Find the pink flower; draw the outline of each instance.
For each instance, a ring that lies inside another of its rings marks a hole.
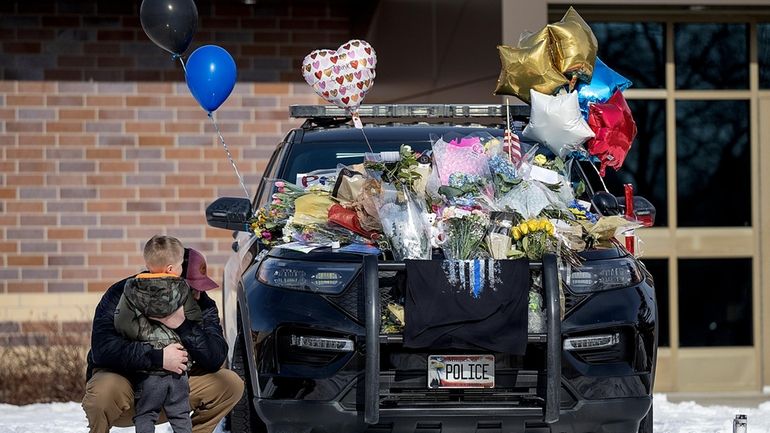
[[[272,234],[268,231],[263,231],[261,234],[263,239],[270,241],[272,238]]]
[[[285,187],[285,183],[282,181],[278,181],[274,183],[277,188],[281,188]]]
[[[272,201],[272,204],[278,205],[282,203],[282,201],[280,199],[276,198]]]

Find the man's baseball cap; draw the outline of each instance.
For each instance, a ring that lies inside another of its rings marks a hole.
[[[191,248],[186,248],[185,251],[186,266],[185,271],[185,278],[190,287],[199,291],[207,291],[219,287],[217,283],[207,276],[207,266],[205,256],[196,250]]]

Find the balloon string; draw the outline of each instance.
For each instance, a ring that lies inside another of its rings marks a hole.
[[[368,138],[363,128],[360,128],[361,131],[364,137],[366,143],[371,153],[375,153],[374,152],[368,140]]]
[[[173,54],[172,56],[172,60],[179,60],[182,66],[184,72],[186,77],[186,66],[182,57],[180,54]]]
[[[222,135],[220,129],[216,120],[212,112],[209,112],[208,115],[211,119],[213,123],[219,138],[223,146],[227,156],[234,170],[245,193],[247,199],[251,200],[249,192],[245,184],[242,176],[238,169],[236,164]]]
[[[602,185],[605,192],[609,192],[607,188],[603,178],[600,173],[596,167],[594,163],[590,163],[591,167],[594,169],[600,180]]]
[[[182,65],[185,76],[185,78],[187,73],[186,70],[186,66],[182,57],[180,56],[178,57],[181,64]]]

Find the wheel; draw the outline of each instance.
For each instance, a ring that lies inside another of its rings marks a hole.
[[[639,426],[638,433],[653,433],[653,408],[651,404],[649,411],[645,417],[641,421]]]
[[[233,408],[229,416],[229,425],[231,433],[267,433],[266,426],[259,417],[253,405],[253,400],[254,394],[251,387],[250,374],[248,363],[246,359],[247,354],[245,343],[245,337],[240,325],[241,321],[239,308],[237,315],[238,325],[238,336],[236,339],[231,369],[241,377],[245,384],[243,396]]]

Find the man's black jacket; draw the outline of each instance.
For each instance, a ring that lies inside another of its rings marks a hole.
[[[88,355],[87,380],[91,377],[94,368],[108,369],[114,372],[128,376],[139,370],[153,370],[162,369],[163,361],[162,349],[153,349],[149,343],[129,340],[124,337],[114,328],[114,313],[125,286],[126,279],[116,283],[107,290],[96,308],[91,339],[91,349]],[[194,364],[191,374],[215,372],[222,366],[226,358],[227,347],[215,302],[202,291],[198,304],[202,312],[202,321],[198,323],[186,320],[175,331],[178,335]]]

